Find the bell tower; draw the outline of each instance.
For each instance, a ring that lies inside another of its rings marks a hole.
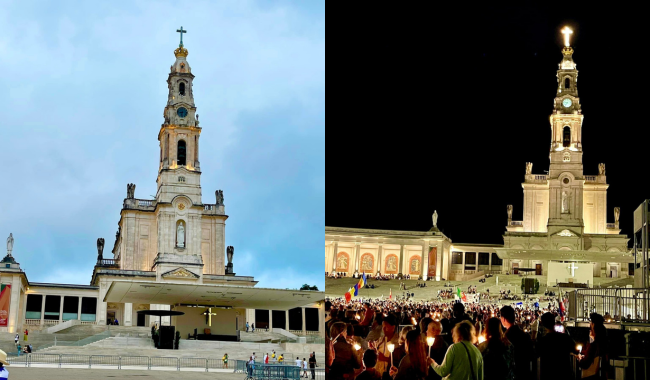
[[[551,131],[550,163],[548,179],[549,189],[549,214],[548,231],[553,234],[553,225],[562,226],[573,226],[577,233],[582,233],[583,226],[583,193],[585,179],[583,173],[581,132],[582,128],[583,118],[577,86],[578,71],[572,57],[573,49],[570,45],[569,38],[573,31],[566,26],[562,31],[565,45],[562,50],[563,58],[558,66],[557,75],[558,88],[554,102],[554,110],[550,117]]]
[[[187,61],[188,51],[183,44],[182,37],[187,31],[182,28],[176,31],[181,34],[181,40],[179,46],[174,52],[176,59],[170,70],[167,81],[168,85],[168,100],[164,112],[164,122],[161,126],[158,137],[160,144],[160,155],[159,170],[157,180],[157,193],[156,198],[158,202],[169,202],[177,195],[181,194],[189,196],[195,204],[201,204],[199,148],[200,128],[193,95],[193,82],[194,76]]]

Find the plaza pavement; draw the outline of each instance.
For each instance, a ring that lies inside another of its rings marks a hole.
[[[105,369],[80,369],[76,368],[36,367],[27,368],[18,366],[10,366],[6,368],[9,372],[9,379],[14,380],[33,380],[37,379],[60,380],[77,380],[116,379],[161,380],[181,379],[194,380],[207,379],[240,380],[244,379],[245,374],[241,373],[225,372],[212,372],[180,371],[154,370],[127,370]]]
[[[511,290],[511,293],[521,295],[521,277],[517,275],[505,275],[499,274],[487,279],[485,283],[480,283],[477,279],[466,281],[426,281],[426,288],[420,288],[416,287],[417,280],[395,280],[383,281],[369,280],[367,284],[375,284],[375,289],[363,287],[360,291],[359,296],[365,298],[378,298],[382,296],[388,299],[391,288],[393,297],[404,295],[405,291],[399,291],[400,282],[404,282],[409,293],[414,293],[414,300],[428,300],[437,299],[437,290],[450,288],[442,286],[446,283],[452,284],[454,292],[458,286],[462,291],[467,292],[469,285],[476,286],[478,292],[484,292],[488,287],[491,294],[499,294],[499,290]],[[342,278],[336,279],[326,278],[325,287],[325,297],[343,297],[350,287],[354,286],[360,280],[352,278]],[[633,284],[633,278],[620,279],[616,278],[594,277],[594,287],[603,287],[616,286],[623,287]],[[538,295],[543,295],[546,288],[547,276],[540,276],[530,275],[526,278],[537,278],[540,284]],[[549,291],[553,290],[557,292],[558,288],[548,287]],[[500,283],[496,284],[497,276]]]

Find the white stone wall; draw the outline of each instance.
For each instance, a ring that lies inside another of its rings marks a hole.
[[[606,234],[607,232],[606,226],[607,220],[607,185],[602,186],[585,184],[584,191],[584,217],[585,233],[592,234]]]

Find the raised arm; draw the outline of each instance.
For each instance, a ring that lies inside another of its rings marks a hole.
[[[454,344],[450,346],[441,364],[434,363],[432,366],[436,373],[442,377],[444,377],[450,374],[452,370],[453,366],[453,362],[455,357],[455,352],[458,344]]]

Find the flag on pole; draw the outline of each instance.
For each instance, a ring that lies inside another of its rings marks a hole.
[[[360,278],[358,284],[357,283],[358,287],[357,290],[358,290],[364,287],[365,283],[365,271],[362,277],[360,275]]]
[[[354,285],[353,290],[353,294],[355,298],[356,296],[357,298],[358,294],[360,288],[358,283]]]
[[[345,293],[345,298],[346,302],[350,302],[352,295],[351,291],[352,291],[352,289],[351,287],[349,291]]]
[[[392,299],[392,287],[390,290],[389,299]]]

